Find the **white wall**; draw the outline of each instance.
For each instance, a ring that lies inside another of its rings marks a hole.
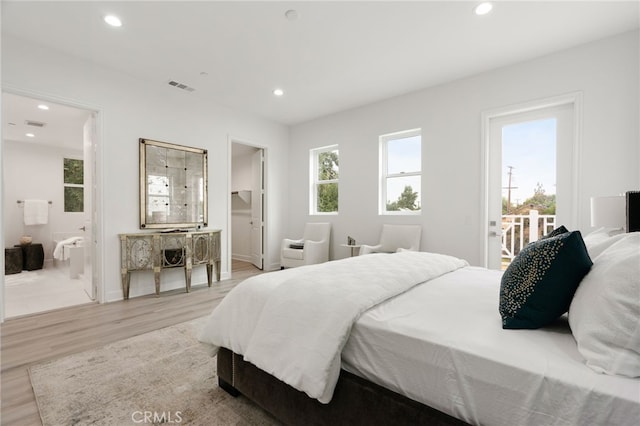
[[[45,254],[45,260],[51,260],[54,247],[52,235],[57,232],[72,233],[80,233],[79,228],[84,224],[84,213],[64,213],[63,164],[63,158],[82,159],[83,154],[82,150],[65,149],[31,143],[24,143],[13,141],[4,141],[4,161],[2,177],[5,184],[3,203],[4,209],[4,230],[5,246],[10,247],[18,243],[19,238],[24,235],[30,235],[35,243],[42,243]],[[18,204],[16,200],[41,199],[52,201],[49,210],[48,224],[24,226],[24,204]],[[80,142],[82,135],[82,129],[78,129]]]
[[[101,236],[103,251],[103,275],[106,291],[104,299],[108,301],[121,299],[119,233],[139,232],[138,213],[138,138],[142,137],[209,149],[209,228],[222,229],[222,275],[229,276],[228,236],[229,146],[228,139],[233,138],[251,141],[267,148],[271,155],[266,179],[270,196],[267,206],[267,231],[270,236],[266,250],[266,266],[277,265],[285,214],[281,208],[288,185],[286,166],[288,159],[288,128],[280,124],[200,100],[196,93],[184,93],[161,82],[149,82],[137,80],[127,75],[12,37],[2,37],[2,90],[22,91],[99,111],[101,152],[99,160],[98,183],[100,191],[98,203],[102,219]],[[133,273],[131,281],[131,297],[155,292],[151,273]],[[176,269],[162,272],[162,290],[184,287],[184,274]],[[195,268],[193,278],[193,284],[206,282],[205,268]]]
[[[481,214],[481,115],[483,111],[579,91],[583,94],[582,148],[579,157],[580,162],[578,204],[580,229],[589,230],[589,196],[615,194],[640,187],[639,158],[639,35],[636,31],[585,45],[533,60],[340,113],[295,126],[291,130],[289,221],[287,235],[300,235],[305,222],[330,220],[333,224],[332,258],[347,257],[348,250],[340,246],[349,234],[359,242],[371,244],[377,242],[382,223],[417,223],[423,226],[422,250],[445,253],[464,258],[477,266],[482,263]],[[423,146],[422,216],[378,216],[377,211],[378,183],[378,135],[421,127]],[[328,145],[340,144],[340,183],[339,216],[308,216],[309,149]]]
[[[249,153],[245,155],[234,155],[232,158],[232,186],[231,184],[232,191],[251,190],[253,184],[252,161],[252,157]]]
[[[251,262],[251,206],[236,195],[232,195],[232,202],[232,257],[233,259],[247,262]]]
[[[99,205],[102,219],[103,275],[106,290],[105,301],[121,299],[118,233],[138,232],[138,138],[143,137],[209,149],[209,228],[222,228],[223,276],[229,276],[228,229],[229,139],[246,140],[266,148],[266,267],[271,270],[279,264],[279,245],[283,235],[301,235],[305,221],[332,221],[332,258],[347,257],[348,251],[340,246],[349,235],[364,243],[376,243],[382,223],[420,223],[423,227],[422,249],[456,255],[478,265],[481,261],[480,216],[481,147],[480,114],[486,110],[577,91],[584,94],[579,202],[581,229],[588,228],[588,202],[591,195],[613,194],[640,187],[639,159],[639,52],[638,31],[450,83],[427,89],[298,125],[289,130],[286,126],[200,100],[196,93],[183,93],[160,82],[146,82],[61,53],[6,36],[2,40],[2,88],[98,110],[100,114]],[[378,135],[418,127],[423,130],[423,212],[421,217],[389,217],[377,215]],[[308,217],[308,149],[337,143],[340,147],[340,215]],[[153,293],[153,280],[149,273],[133,273],[131,297]],[[162,290],[184,287],[183,274],[176,269],[162,273]],[[205,282],[205,272],[195,269],[194,283]]]

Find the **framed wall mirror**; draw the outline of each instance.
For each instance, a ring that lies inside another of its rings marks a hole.
[[[207,226],[208,219],[207,200],[207,150],[140,138],[139,142],[140,158],[140,229],[159,228],[192,228],[200,226]]]

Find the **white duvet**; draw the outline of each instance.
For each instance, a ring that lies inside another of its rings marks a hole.
[[[232,290],[214,310],[200,336],[200,340],[218,347],[225,347],[243,355],[246,360],[295,388],[324,403],[330,402],[339,375],[341,352],[349,336],[352,325],[366,310],[419,284],[468,265],[466,261],[450,256],[430,253],[405,251],[400,253],[368,255],[259,275],[248,279]]]
[[[474,425],[516,426],[636,426],[640,425],[640,379],[596,373],[587,366],[577,347],[566,318],[561,318],[553,324],[537,330],[503,330],[498,307],[501,272],[477,267],[466,267],[415,287],[387,302],[370,309],[358,319],[342,352],[342,369],[388,389]]]

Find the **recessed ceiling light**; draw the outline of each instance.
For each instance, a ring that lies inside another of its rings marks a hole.
[[[24,135],[31,138],[35,137],[35,134],[31,133],[27,133]]]
[[[298,19],[299,18],[299,14],[297,10],[291,9],[292,10],[287,10],[285,13],[285,17],[290,21],[294,21]]]
[[[108,15],[104,17],[104,21],[108,24],[115,27],[120,27],[122,26],[122,22],[121,21],[117,16],[113,15]]]
[[[47,105],[43,104],[39,104],[37,107],[38,109],[45,110],[49,110],[49,107]]]
[[[284,95],[284,91],[281,89],[279,88],[277,88],[273,90],[273,93],[274,95],[279,97]]]
[[[491,11],[493,7],[492,3],[488,2],[484,2],[477,5],[474,9],[474,11],[476,15],[483,15],[487,14]]]

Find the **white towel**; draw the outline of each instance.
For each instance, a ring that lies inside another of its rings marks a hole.
[[[65,260],[69,258],[69,250],[64,250],[64,247],[70,245],[76,245],[78,242],[83,240],[83,237],[73,237],[66,239],[57,243],[53,255],[54,259],[61,260]]]
[[[24,225],[40,225],[48,223],[48,214],[49,212],[48,201],[44,200],[24,200]]]

